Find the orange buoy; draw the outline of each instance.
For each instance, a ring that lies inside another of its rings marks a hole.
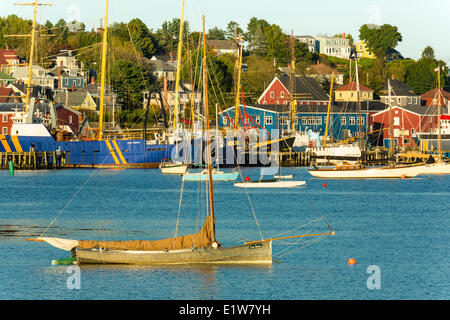
[[[245,178],[245,181],[250,181],[250,179],[247,175]]]
[[[404,173],[401,177],[402,179],[406,179],[406,175]]]
[[[357,262],[354,258],[350,258],[347,262],[349,265],[353,265],[357,263]]]

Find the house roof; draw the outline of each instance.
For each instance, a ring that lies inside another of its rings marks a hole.
[[[22,103],[0,103],[0,112],[15,112],[16,108],[18,110],[22,110],[24,106],[24,104]]]
[[[421,106],[415,105],[413,106],[407,106],[401,107],[397,106],[393,106],[392,109],[400,109],[423,116],[436,116],[438,115],[437,108],[432,108]],[[382,113],[390,111],[389,110],[389,108],[384,109],[374,115],[378,115]]]
[[[436,88],[422,94],[422,98],[430,98],[432,99],[437,98],[438,94],[438,89]],[[450,93],[445,91],[442,88],[441,90],[441,94],[444,98],[449,99],[450,97]]]
[[[391,95],[394,96],[417,96],[419,95],[415,94],[413,88],[412,88],[404,83],[396,79],[392,79],[390,80],[391,90]],[[386,81],[386,83],[381,91],[382,95],[388,95],[388,84]]]
[[[154,71],[159,72],[163,71],[168,72],[174,72],[176,71],[176,67],[174,66],[172,62],[170,62],[162,60],[157,60],[149,59],[145,57],[144,56],[141,60],[141,61],[144,67],[149,68],[151,71],[156,72]]]
[[[12,99],[5,96],[11,96],[11,97],[15,96],[14,91],[10,88],[4,87],[0,87],[0,103],[9,102],[7,101]]]
[[[314,78],[302,76],[295,76],[294,88],[295,94],[299,96],[296,100],[321,101],[328,101],[328,95],[324,92],[322,88],[319,84]],[[285,88],[290,89],[290,77],[284,75],[279,78]],[[303,94],[306,97],[302,97]]]
[[[87,95],[87,91],[77,91],[73,92],[67,91],[57,91],[54,97],[55,102],[57,103],[66,105],[66,101],[68,106],[80,106],[85,99]]]
[[[352,81],[347,84],[335,90],[336,91],[356,91],[356,82],[354,81]],[[371,89],[360,84],[360,91],[367,91],[372,92],[375,91]]]
[[[234,40],[206,40],[208,47],[218,50],[236,50],[238,46]]]
[[[6,60],[17,60],[19,59],[15,50],[11,49],[0,49],[0,65],[8,64],[8,61]]]
[[[327,65],[322,63],[317,63],[319,64],[314,64],[309,66],[306,70],[310,73],[317,74],[325,74],[330,75],[334,72],[336,74],[343,74]]]
[[[16,80],[15,78],[1,71],[0,72],[0,80]]]

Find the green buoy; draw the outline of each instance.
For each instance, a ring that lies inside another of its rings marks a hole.
[[[9,171],[11,176],[15,175],[14,174],[14,165],[13,161],[9,161]]]
[[[52,260],[52,264],[55,265],[72,265],[77,264],[77,262],[76,258],[72,257],[68,257],[70,258],[66,258],[60,259]]]

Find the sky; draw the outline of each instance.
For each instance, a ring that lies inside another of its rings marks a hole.
[[[277,24],[289,35],[293,29],[294,35],[334,35],[340,33],[351,34],[355,40],[358,40],[360,26],[364,24],[390,24],[398,27],[403,39],[396,48],[405,57],[419,60],[422,49],[429,45],[434,49],[436,58],[444,60],[450,66],[450,38],[447,33],[450,13],[450,0],[339,0],[325,0],[313,1],[291,0],[185,0],[185,18],[189,23],[192,31],[201,31],[201,16],[205,15],[207,30],[214,27],[224,29],[229,21],[236,21],[244,31],[252,17],[264,19],[271,24]],[[139,18],[151,29],[156,30],[165,22],[181,16],[181,0],[109,0],[109,22],[127,22],[134,18]],[[49,3],[53,6],[40,6],[38,13],[38,22],[43,23],[47,20],[56,23],[61,17],[67,21],[77,20],[85,23],[88,29],[99,26],[105,12],[105,0],[40,0],[41,3]],[[31,20],[33,11],[31,6],[14,6],[19,0],[1,0],[0,16],[6,16],[13,13]]]

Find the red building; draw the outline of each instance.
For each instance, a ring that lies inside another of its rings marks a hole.
[[[0,134],[5,135],[10,135],[12,126],[12,122],[11,117],[13,117],[16,112],[16,110],[21,110],[22,106],[22,104],[9,103],[0,103]]]
[[[81,113],[74,109],[70,107],[62,105],[56,105],[56,108],[57,122],[60,127],[68,125],[75,135],[77,135],[80,127],[80,124],[82,116]]]
[[[298,105],[327,105],[329,100],[327,95],[319,84],[314,78],[306,77],[295,77],[294,86],[294,93],[297,106]],[[291,86],[289,76],[282,76],[280,77],[275,77],[262,94],[257,100],[258,104],[278,105],[283,104],[290,104],[291,94],[290,90]]]
[[[425,101],[425,105],[428,106],[438,106],[438,88],[431,90],[423,94],[422,95],[422,100]],[[441,90],[441,106],[446,106],[450,107],[450,93],[447,92],[442,89]]]
[[[437,128],[438,120],[438,116],[437,109],[433,108],[425,108],[422,106],[416,106],[400,107],[396,106],[392,108],[392,118],[393,124],[394,144],[395,144],[401,147],[406,146],[419,147],[414,139],[417,133],[424,133],[431,132]],[[372,115],[373,129],[384,129],[380,135],[384,141],[384,146],[390,146],[391,133],[390,132],[390,110],[388,108]]]

